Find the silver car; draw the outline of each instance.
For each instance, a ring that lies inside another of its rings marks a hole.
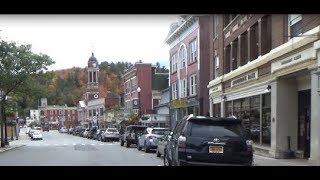
[[[138,140],[137,149],[140,150],[143,148],[146,153],[149,152],[150,149],[157,149],[158,143],[161,138],[166,134],[168,133],[169,129],[167,128],[147,128],[143,133],[142,135],[138,137]]]
[[[68,129],[66,127],[62,127],[59,131],[61,133],[68,133]]]
[[[119,141],[119,131],[115,128],[107,128],[102,137],[102,141],[106,142],[107,141]]]

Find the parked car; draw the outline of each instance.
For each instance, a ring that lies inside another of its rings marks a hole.
[[[69,128],[67,133],[69,134],[73,134],[74,128]]]
[[[45,125],[43,128],[43,131],[45,131],[49,132],[50,126],[49,125]]]
[[[107,128],[103,135],[102,136],[102,141],[106,142],[107,141],[119,141],[119,131],[115,128]]]
[[[83,131],[82,137],[87,138],[88,134],[90,130],[91,129],[87,128]]]
[[[159,139],[157,148],[156,153],[157,157],[162,157],[160,156],[164,154],[164,152],[165,148],[167,144],[168,139],[170,138],[170,134],[168,133],[171,133],[166,131],[164,136]]]
[[[30,138],[32,137],[32,133],[37,130],[33,129],[29,129],[28,134]]]
[[[102,141],[102,136],[105,131],[104,129],[98,129],[94,135],[93,136],[94,141],[95,140]]]
[[[121,135],[119,139],[120,141],[120,146],[124,146],[125,143],[126,145],[126,147],[130,147],[131,144],[137,144],[138,140],[138,136],[140,136],[144,131],[147,127],[148,126],[136,125],[130,125],[126,127],[125,130],[124,134]]]
[[[61,127],[59,131],[61,133],[68,133],[68,129],[65,127]]]
[[[82,126],[79,126],[75,128],[73,132],[73,135],[76,136],[81,136],[82,135],[84,130],[86,129],[82,128]]]
[[[97,132],[97,127],[94,127],[90,128],[88,133],[87,134],[87,138],[92,139],[93,139],[94,134]]]
[[[214,118],[202,116],[196,116],[190,115],[177,122],[174,130],[170,133],[171,137],[167,142],[167,145],[164,152],[164,166],[174,165],[176,166],[183,165],[252,165],[253,158],[252,141],[249,139],[245,130],[239,119],[229,118]]]
[[[38,139],[42,140],[43,138],[42,132],[39,130],[34,130],[31,135],[31,140],[35,140]]]
[[[157,144],[161,137],[162,138],[165,134],[167,132],[169,132],[169,129],[167,128],[147,128],[138,138],[137,149],[140,150],[143,148],[146,153],[148,153],[150,149],[157,149]]]

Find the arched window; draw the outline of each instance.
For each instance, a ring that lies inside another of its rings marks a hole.
[[[187,60],[186,56],[187,54],[186,53],[186,49],[185,45],[183,45],[180,47],[179,54],[179,59],[181,64],[181,68],[187,67],[186,66],[186,58]]]

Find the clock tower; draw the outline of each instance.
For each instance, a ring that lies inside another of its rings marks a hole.
[[[93,52],[92,55],[89,59],[88,62],[87,74],[88,72],[87,85],[86,95],[85,99],[89,101],[94,99],[98,99],[99,97],[99,80],[98,82],[99,76],[99,67],[97,59],[95,58]]]

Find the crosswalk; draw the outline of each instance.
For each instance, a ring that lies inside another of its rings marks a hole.
[[[42,144],[38,143],[36,144],[28,144],[27,146],[54,146],[56,147],[61,146],[106,146],[115,145],[117,144],[111,143],[40,143]]]

